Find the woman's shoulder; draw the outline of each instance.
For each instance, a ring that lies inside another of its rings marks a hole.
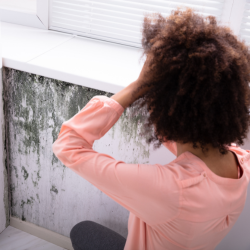
[[[230,147],[229,145],[229,150],[233,151],[237,156],[239,162],[242,167],[246,169],[249,176],[250,176],[250,150],[246,149],[244,149],[240,147],[234,143],[232,143]]]
[[[245,156],[249,155],[250,151],[250,150],[244,149],[240,147],[234,143],[231,143],[231,146],[229,146],[229,150],[233,151],[240,156],[244,157]]]
[[[190,179],[197,178],[205,173],[204,165],[202,161],[192,154],[188,152],[184,152],[174,160],[165,166],[171,171],[172,171],[176,178],[177,179],[181,181],[184,180]],[[228,147],[230,151],[232,151],[236,154],[240,164],[249,171],[249,175],[250,173],[250,150],[246,149],[244,149],[240,147],[234,143],[230,143],[232,144]],[[177,150],[176,143],[174,142],[169,141],[163,144],[163,145],[170,150],[173,154],[177,155]]]

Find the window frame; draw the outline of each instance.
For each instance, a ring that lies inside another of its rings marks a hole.
[[[26,26],[42,29],[47,29],[48,31],[48,20],[49,14],[48,16],[49,11],[48,6],[49,0],[36,0],[37,8],[36,7],[36,12],[26,11],[21,10],[19,11],[15,9],[7,8],[1,8],[0,6],[0,13],[1,21]]]

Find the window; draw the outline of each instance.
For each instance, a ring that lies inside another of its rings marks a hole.
[[[144,14],[158,12],[165,16],[169,15],[172,10],[179,6],[188,6],[193,8],[199,13],[206,15],[214,15],[222,24],[230,26],[236,35],[239,35],[250,43],[250,0],[0,0],[0,15],[2,21],[24,25],[44,29],[48,29],[92,38],[141,48],[141,31]]]
[[[179,6],[187,6],[195,8],[200,13],[207,15],[214,15],[220,20],[222,17],[225,1],[223,0],[151,0],[50,0],[49,15],[50,19],[49,24],[49,29],[85,36],[116,42],[137,47],[141,47],[141,30],[144,14],[147,13],[159,12],[164,16],[169,15],[172,10]]]

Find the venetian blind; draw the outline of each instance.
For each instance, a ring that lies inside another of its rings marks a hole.
[[[175,7],[188,6],[194,8],[197,12],[207,16],[208,15],[216,16],[220,20],[224,4],[224,0],[150,0],[50,0],[49,21],[49,29],[53,30],[62,31],[69,33],[118,43],[137,47],[141,48],[141,40],[142,36],[141,31],[144,14],[159,12],[164,16],[168,16]]]
[[[240,33],[240,37],[245,40],[248,44],[249,46],[250,44],[250,0],[246,0],[245,8],[242,21],[241,26]]]

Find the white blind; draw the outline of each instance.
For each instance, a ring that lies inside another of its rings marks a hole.
[[[249,46],[250,44],[250,0],[246,0],[245,8],[241,25],[240,33],[240,37],[246,41]]]
[[[110,41],[137,47],[141,48],[141,40],[142,36],[141,32],[144,15],[148,13],[160,12],[165,17],[169,15],[174,8],[181,6],[188,6],[194,8],[197,12],[207,16],[208,15],[213,15],[220,19],[224,5],[224,0],[150,0],[50,0],[49,23],[49,29],[54,30],[62,31],[73,34],[95,38],[107,41]]]

